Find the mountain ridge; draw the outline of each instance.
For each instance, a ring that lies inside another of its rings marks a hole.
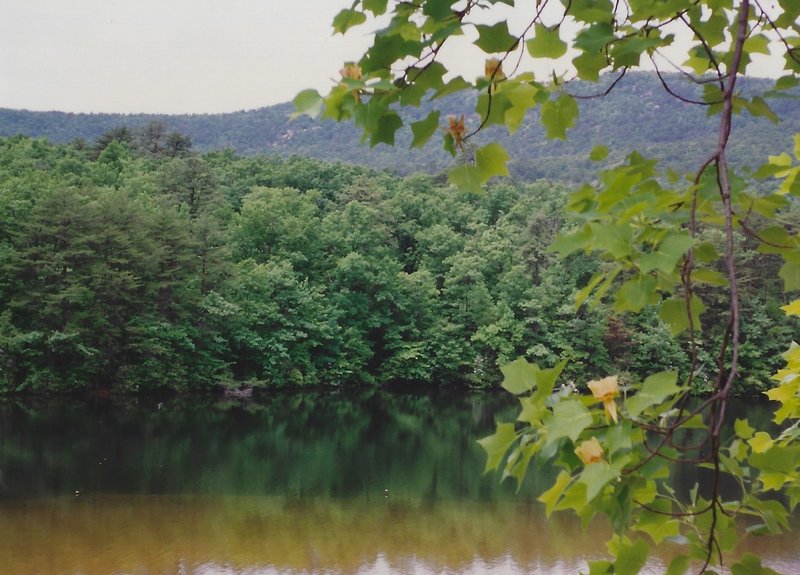
[[[36,112],[0,108],[0,137],[19,135],[46,138],[59,144],[79,140],[92,143],[106,133],[121,126],[136,128],[154,121],[162,122],[170,129],[190,136],[195,149],[201,152],[229,149],[240,155],[299,155],[324,160],[358,164],[405,174],[416,172],[437,173],[452,165],[454,159],[433,140],[422,150],[408,149],[411,139],[408,129],[399,132],[396,147],[381,145],[371,148],[361,145],[361,134],[352,124],[306,118],[288,119],[293,109],[289,102],[261,108],[220,114],[123,114],[52,112]],[[696,158],[707,154],[716,142],[716,118],[706,116],[704,108],[685,103],[669,95],[663,88],[655,73],[641,72],[627,75],[608,96],[582,101],[580,117],[565,141],[546,139],[536,111],[532,112],[514,136],[494,127],[481,134],[482,140],[497,139],[507,147],[511,156],[509,166],[512,176],[525,180],[545,178],[575,182],[586,180],[598,167],[588,160],[589,151],[597,144],[607,145],[611,151],[608,162],[617,162],[634,149],[646,155],[660,158],[666,166],[681,171],[693,168]],[[783,121],[776,127],[765,118],[739,117],[730,154],[734,164],[755,167],[771,155],[790,147],[792,134],[800,131],[800,107],[788,100],[774,99],[769,101]],[[469,123],[477,124],[473,98],[457,95],[436,102],[445,114],[465,114]],[[690,97],[697,97],[700,87],[681,82],[681,76],[673,75],[667,79]],[[772,84],[769,80],[745,79],[744,92],[768,90]],[[432,106],[424,103],[421,108],[403,112],[413,120],[424,116]],[[586,90],[592,87],[578,85],[577,90]]]

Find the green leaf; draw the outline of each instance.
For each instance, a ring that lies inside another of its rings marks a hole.
[[[754,436],[755,431],[749,424],[748,419],[737,419],[734,425],[734,429],[737,436],[745,440],[749,439]]]
[[[584,250],[588,246],[591,239],[591,230],[589,226],[585,226],[568,232],[561,232],[557,235],[555,240],[547,251],[558,253],[562,258],[578,250]]]
[[[343,9],[333,18],[333,24],[334,32],[344,34],[351,28],[364,23],[367,19],[366,13],[353,9]]]
[[[510,423],[498,423],[494,434],[478,440],[478,442],[487,454],[487,460],[485,472],[488,472],[497,469],[506,453],[516,439],[516,433],[514,424]]]
[[[590,160],[595,161],[601,161],[606,159],[608,155],[609,149],[606,145],[599,145],[592,148],[590,155]]]
[[[616,311],[631,311],[637,313],[643,309],[646,305],[657,303],[660,299],[656,290],[657,282],[654,276],[638,274],[627,281],[620,287],[615,296],[616,300],[615,307]]]
[[[641,55],[648,50],[661,46],[667,43],[664,39],[650,36],[635,36],[616,41],[611,47],[610,51],[610,55],[613,60],[615,68],[639,66]]]
[[[616,460],[612,465],[604,461],[600,461],[587,465],[579,476],[578,482],[586,486],[586,502],[592,501],[602,490],[609,483],[615,480],[619,477],[621,470],[630,458],[623,456]]]
[[[800,290],[800,263],[794,262],[787,262],[780,268],[779,275],[784,281],[784,287],[785,291]]]
[[[588,53],[597,54],[604,50],[607,45],[613,41],[615,37],[612,25],[607,21],[605,22],[597,22],[588,27],[581,30],[577,35],[575,39],[575,47],[580,49]]]
[[[614,573],[613,564],[606,560],[593,560],[587,562],[589,569],[588,575],[611,575]]]
[[[612,224],[604,223],[591,223],[589,226],[593,235],[592,242],[593,249],[606,251],[612,256],[617,259],[622,259],[633,254],[632,240],[633,238],[633,229],[629,223]]]
[[[779,573],[769,568],[762,565],[760,557],[750,553],[745,553],[740,560],[731,566],[731,571],[732,575],[780,575]]]
[[[570,12],[574,17],[578,21],[590,24],[597,22],[608,22],[613,20],[613,3],[609,0],[572,0],[570,4]]]
[[[517,395],[528,392],[536,387],[537,379],[537,368],[535,364],[530,364],[524,357],[520,357],[512,362],[501,366],[500,369],[504,377],[502,387],[511,393]]]
[[[439,126],[440,110],[434,110],[424,119],[410,124],[413,136],[411,148],[420,148],[424,146],[437,130]]]
[[[645,541],[640,539],[634,542],[630,542],[627,538],[616,538],[609,545],[610,550],[616,556],[614,575],[637,575],[644,566],[649,552],[649,546]]]
[[[478,33],[478,38],[475,42],[475,45],[485,52],[490,54],[495,53],[504,53],[511,50],[516,46],[517,38],[513,36],[509,33],[508,26],[506,21],[501,21],[493,25],[485,25],[479,24],[474,26]]]
[[[578,437],[582,431],[592,423],[592,415],[582,403],[577,399],[563,399],[554,405],[552,414],[546,422],[548,432],[547,443],[550,444],[561,438],[568,437],[574,442]]]
[[[547,518],[551,515],[557,504],[561,498],[565,490],[572,480],[571,475],[562,469],[552,486],[538,497],[537,500],[545,504],[545,511]]]
[[[535,58],[543,58],[556,59],[564,55],[567,50],[567,46],[565,42],[561,40],[558,27],[551,29],[537,22],[534,28],[534,37],[526,42],[526,46],[529,54]]]
[[[574,126],[576,120],[579,114],[579,108],[573,97],[563,92],[557,99],[545,102],[542,106],[540,116],[541,123],[545,126],[547,138],[551,139],[555,138],[566,139],[566,131]]]
[[[678,262],[680,262],[688,250],[693,244],[693,240],[688,234],[682,233],[670,233],[660,242],[656,250],[650,253],[643,255],[639,260],[639,267],[642,273],[647,273],[653,269],[657,269],[666,273],[672,272]]]
[[[677,297],[662,301],[659,311],[659,317],[668,324],[672,335],[677,335],[685,330],[689,329],[689,319],[687,314],[686,303],[685,299]],[[698,333],[701,329],[700,315],[705,310],[705,306],[696,294],[692,297],[691,304],[692,323],[694,331]]]
[[[363,5],[364,9],[373,12],[374,15],[380,15],[386,12],[388,0],[363,0]]]
[[[708,268],[699,268],[692,270],[691,278],[693,282],[722,287],[728,285],[727,277],[719,271]]]
[[[378,121],[377,126],[372,132],[370,136],[370,146],[373,147],[379,143],[384,143],[393,146],[395,143],[395,134],[403,124],[402,120],[396,112],[389,112],[382,115]]]
[[[456,76],[449,81],[441,88],[435,92],[431,98],[432,100],[440,98],[454,93],[473,88],[472,84],[463,79],[461,76]]]
[[[428,0],[423,3],[423,14],[430,16],[435,19],[440,20],[452,15],[452,5],[456,0]]]
[[[684,575],[688,569],[690,564],[690,560],[689,556],[685,555],[678,555],[671,560],[665,575]]]
[[[680,522],[674,517],[670,515],[673,511],[672,506],[670,501],[666,499],[659,499],[649,504],[647,509],[642,509],[634,528],[648,534],[655,544],[659,544],[668,538],[675,537],[680,534]]]
[[[745,101],[745,106],[752,115],[757,117],[759,116],[768,118],[773,124],[779,124],[780,119],[763,98],[756,96],[749,101]]]
[[[751,438],[747,442],[751,447],[754,453],[758,453],[759,454],[764,453],[770,449],[773,445],[774,441],[770,435],[765,432],[758,432]]]
[[[507,167],[509,156],[504,147],[498,143],[492,143],[478,149],[475,153],[475,163],[483,183],[494,176],[508,176],[509,174]]]
[[[706,263],[716,262],[719,258],[719,255],[714,245],[709,242],[702,242],[694,247],[693,251],[695,260],[699,262]]]
[[[317,90],[309,89],[298,93],[292,101],[296,111],[292,114],[292,118],[304,115],[314,118],[318,117],[323,108],[323,99]]]
[[[595,82],[599,81],[601,71],[609,65],[605,55],[601,53],[595,53],[585,52],[572,60],[572,62],[576,69],[579,79],[590,82]]]
[[[647,377],[643,383],[641,389],[632,397],[627,398],[625,402],[625,406],[629,414],[634,417],[638,416],[646,409],[651,406],[660,404],[667,398],[681,391],[681,388],[677,384],[677,380],[678,376],[677,372],[660,372]]]
[[[482,194],[482,182],[481,175],[478,169],[474,166],[466,164],[462,164],[450,170],[448,174],[448,182],[463,191],[478,194]]]

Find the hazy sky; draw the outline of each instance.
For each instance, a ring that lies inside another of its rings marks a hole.
[[[338,11],[353,4],[350,0],[0,0],[0,107],[86,112],[211,113],[251,109],[291,100],[298,91],[310,87],[325,91],[345,60],[355,60],[369,44],[369,29],[356,28],[345,37],[332,35],[331,20]],[[456,71],[470,80],[483,73],[484,55],[466,41],[448,43],[442,54]],[[524,27],[527,18],[518,18],[501,3],[492,12]],[[757,75],[774,74],[763,58],[748,70]],[[564,27],[569,34],[569,20]]]
[[[290,100],[299,90],[310,87],[324,89],[337,74],[343,61],[355,58],[367,43],[366,33],[332,37],[331,18],[349,2],[345,0],[0,0],[0,107],[81,112],[221,112],[255,108]]]

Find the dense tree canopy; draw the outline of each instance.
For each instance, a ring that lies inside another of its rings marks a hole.
[[[650,368],[688,370],[688,356],[654,312],[639,317],[604,304],[575,315],[568,300],[602,263],[579,253],[562,262],[546,249],[558,231],[576,225],[560,213],[568,190],[554,183],[499,184],[487,195],[466,195],[422,175],[404,179],[360,168],[299,159],[239,158],[226,152],[161,158],[116,139],[104,141],[104,152],[18,137],[0,141],[1,260],[0,380],[3,391],[203,389],[245,385],[351,385],[403,381],[428,386],[443,384],[491,385],[499,380],[498,366],[523,353],[547,365],[568,357],[567,377],[583,382],[594,373],[624,373],[627,382],[644,378]],[[741,237],[744,270],[752,277],[747,305],[763,325],[781,323],[781,289],[769,272],[779,265],[777,256],[754,252],[755,242]],[[766,388],[777,363],[773,354],[780,341],[753,325],[744,362],[747,376],[737,383],[737,392],[750,393]],[[708,363],[721,330],[713,328],[700,356]],[[697,378],[697,392],[707,390],[709,374]],[[725,316],[724,306],[709,306],[709,313]]]

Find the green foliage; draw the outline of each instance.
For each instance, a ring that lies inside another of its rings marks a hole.
[[[631,338],[625,314],[642,314],[645,323],[659,318],[670,332],[667,341],[683,341],[689,358],[674,362],[684,369],[657,372],[639,383],[619,373],[598,379],[612,364],[592,357],[586,384],[595,399],[576,398],[572,384],[554,390],[555,378],[541,376],[549,372],[521,358],[502,367],[505,389],[522,396],[518,423],[499,423],[494,434],[480,441],[487,453],[487,470],[497,469],[520,482],[532,461],[562,469],[554,484],[540,497],[549,511],[571,509],[587,524],[598,514],[606,515],[615,532],[607,547],[614,561],[591,561],[588,572],[639,574],[653,545],[673,536],[685,541],[685,551],[667,569],[677,574],[697,565],[700,573],[715,573],[740,540],[735,519],[742,514],[762,521],[753,531],[776,533],[787,527],[788,512],[797,505],[800,486],[797,344],[784,355],[788,366],[773,377],[780,383],[766,394],[781,403],[775,417],[784,427],[778,434],[742,423],[736,428],[746,436],[725,440],[720,436],[730,398],[750,378],[771,369],[758,333],[786,323],[772,316],[748,284],[758,276],[778,303],[800,288],[796,199],[800,194],[800,135],[795,138],[793,154],[770,155],[761,168],[733,163],[741,114],[776,122],[781,118],[768,101],[799,83],[800,6],[707,0],[632,1],[623,3],[575,1],[551,8],[548,1],[537,3],[535,13],[514,14],[492,2],[467,1],[458,11],[443,11],[437,2],[391,2],[392,25],[374,33],[374,43],[359,62],[359,84],[346,95],[339,86],[322,98],[326,117],[353,121],[368,140],[379,133],[364,117],[391,113],[398,130],[408,107],[418,108],[425,97],[436,107],[432,84],[416,83],[420,68],[433,70],[438,79],[451,71],[444,43],[466,33],[485,54],[484,75],[471,82],[461,80],[450,92],[469,92],[474,98],[473,126],[453,115],[442,129],[444,148],[462,157],[447,179],[466,192],[477,193],[491,176],[504,174],[506,161],[497,141],[479,146],[473,139],[496,124],[518,134],[528,111],[537,110],[548,139],[566,139],[580,115],[578,100],[607,95],[628,72],[647,63],[655,69],[665,92],[684,104],[706,109],[713,124],[714,142],[691,159],[691,172],[682,175],[661,166],[656,158],[622,145],[593,148],[590,160],[607,162],[597,176],[572,194],[566,206],[573,220],[551,249],[562,257],[591,257],[590,275],[578,278],[569,291],[578,313],[606,311],[606,349],[632,362],[638,352],[624,351]],[[466,249],[454,256],[443,285],[447,298],[460,303],[465,326],[490,321],[491,270]],[[783,55],[785,76],[769,91],[755,93],[740,89],[754,55],[770,56]],[[702,465],[714,476],[708,494],[677,494],[667,480],[671,464]],[[554,364],[556,358],[576,359],[568,348],[553,355],[550,336],[525,354]],[[733,573],[771,573],[758,558],[746,554],[730,567]],[[726,475],[740,487],[735,499],[725,499],[718,485]],[[682,70],[685,84],[659,72],[665,62]],[[491,170],[484,168],[488,145],[501,165]],[[690,404],[689,393],[699,390],[709,393],[697,406]],[[573,37],[561,36],[561,23],[578,23]],[[783,307],[789,315],[799,313],[796,300]],[[573,82],[578,79],[601,84],[592,90]],[[772,491],[783,491],[786,503],[766,496]],[[546,272],[538,275],[534,289],[545,285]],[[680,123],[675,114],[661,117],[661,122]],[[663,54],[674,47],[685,61]],[[629,131],[652,137],[640,124]],[[593,337],[591,328],[569,342]],[[510,0],[501,4],[520,9],[524,3]],[[684,35],[683,46],[671,46],[677,35]],[[754,252],[776,257],[761,261]]]

